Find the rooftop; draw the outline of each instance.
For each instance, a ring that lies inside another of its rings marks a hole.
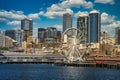
[[[90,14],[94,13],[98,13],[100,12],[96,10],[92,10],[91,12],[90,10]]]

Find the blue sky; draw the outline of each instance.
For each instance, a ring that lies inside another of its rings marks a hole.
[[[16,29],[20,28],[20,20],[26,18],[32,18],[34,23],[34,27],[33,25],[34,30],[34,34],[35,36],[37,32],[37,28],[42,27],[42,28],[51,27],[55,27],[60,30],[62,30],[62,15],[67,12],[71,13],[73,17],[73,27],[76,27],[76,22],[77,16],[84,13],[88,14],[91,10],[99,10],[101,15],[101,25],[102,31],[106,30],[110,32],[113,36],[114,32],[114,28],[120,26],[120,1],[118,0],[0,0],[0,30],[12,29]]]

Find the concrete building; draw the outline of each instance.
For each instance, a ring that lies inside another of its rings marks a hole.
[[[67,13],[65,14],[63,14],[63,33],[66,29],[71,28],[72,28],[72,18],[71,14]]]
[[[21,20],[21,29],[24,30],[24,35],[23,40],[26,41],[27,41],[27,37],[34,35],[33,34],[33,24],[32,19],[30,19],[24,18],[26,19]]]
[[[82,33],[84,39],[82,40],[85,40],[81,42],[85,43],[86,42],[87,44],[88,40],[88,34],[89,22],[89,18],[88,14],[83,14],[79,15],[79,17],[77,19],[77,29],[80,30],[81,34]]]
[[[89,15],[90,21],[89,22],[88,35],[88,39],[90,43],[98,43],[100,40],[101,24],[101,17],[99,12],[95,10],[94,10],[90,12]]]
[[[101,32],[100,43],[103,43],[101,44],[105,43],[109,43],[110,36],[109,36],[107,32],[103,31],[105,32]]]
[[[118,44],[119,46],[120,42],[120,27],[117,27],[115,30],[115,32],[116,44]]]
[[[63,38],[63,43],[67,43],[67,35],[64,35]]]
[[[5,47],[5,37],[3,33],[0,33],[0,47]]]

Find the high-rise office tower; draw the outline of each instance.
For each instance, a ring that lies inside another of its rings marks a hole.
[[[84,43],[85,41],[87,44],[88,40],[88,32],[89,22],[89,18],[88,14],[83,14],[79,15],[79,17],[77,19],[77,29],[80,30],[81,34],[82,33],[83,38],[84,38],[82,42]]]
[[[116,44],[120,44],[120,27],[117,27],[115,30],[115,32]]]
[[[27,39],[30,35],[31,37],[33,33],[33,23],[31,19],[24,18],[26,19],[21,20],[21,29],[24,30],[24,41],[27,41]]]
[[[67,13],[65,14],[63,14],[63,33],[66,29],[71,28],[72,28],[72,18],[71,14]]]
[[[88,39],[90,43],[98,43],[100,41],[100,37],[101,25],[101,20],[100,13],[98,11],[94,10],[90,12],[89,15],[90,21],[89,22],[88,35]]]

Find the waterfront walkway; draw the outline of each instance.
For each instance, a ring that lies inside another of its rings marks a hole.
[[[67,66],[82,67],[94,67],[109,68],[120,69],[120,60],[113,60],[95,59],[97,60],[90,59],[80,62],[67,62],[65,61],[65,57],[59,54],[45,53],[29,54],[21,53],[17,54],[19,53],[2,53],[4,54],[0,54],[0,64],[53,64],[59,66]]]

